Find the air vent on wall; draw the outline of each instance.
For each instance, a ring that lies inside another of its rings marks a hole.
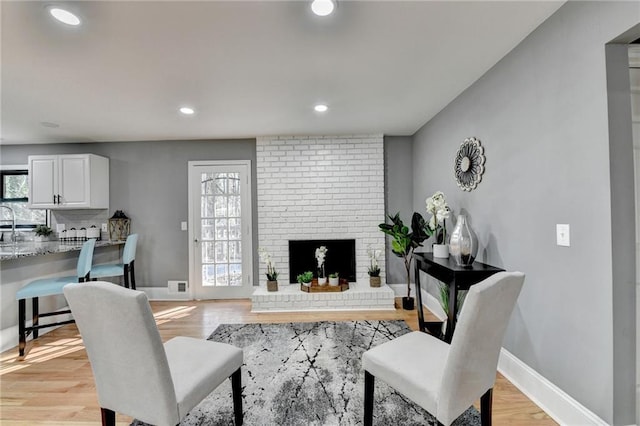
[[[168,292],[169,294],[173,294],[186,293],[188,288],[188,281],[168,281]]]

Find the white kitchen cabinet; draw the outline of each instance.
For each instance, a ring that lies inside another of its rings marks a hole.
[[[29,169],[29,187],[30,191],[29,202],[31,208],[64,209],[109,209],[109,158],[91,154],[71,154],[69,155],[36,155],[28,157]]]

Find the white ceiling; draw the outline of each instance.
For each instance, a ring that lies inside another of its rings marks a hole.
[[[561,6],[563,2],[523,1],[472,2],[432,1],[340,1],[334,14],[321,18],[311,14],[308,1],[201,1],[113,1],[69,2],[65,6],[79,15],[84,24],[76,29],[52,21],[45,6],[64,2],[1,1],[1,144],[72,142],[241,138],[271,135],[293,135],[383,133],[389,135],[411,135],[469,86]],[[181,105],[194,106],[195,116],[183,116],[176,111]],[[328,103],[330,110],[322,114],[312,111],[316,102]],[[57,128],[42,126],[42,122],[58,124]]]

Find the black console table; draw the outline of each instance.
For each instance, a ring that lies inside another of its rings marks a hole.
[[[450,343],[454,333],[457,314],[457,299],[459,290],[468,290],[470,286],[477,283],[498,272],[503,271],[503,269],[478,262],[466,267],[458,266],[452,257],[444,258],[434,258],[433,253],[419,252],[413,254],[415,271],[415,281],[418,315],[419,329],[425,332],[428,325],[441,326],[442,322],[434,323],[425,323],[424,318],[419,271],[422,271],[449,286],[449,303],[447,327],[444,336],[437,336]],[[439,330],[434,333],[433,327],[428,327],[431,333],[438,335]]]

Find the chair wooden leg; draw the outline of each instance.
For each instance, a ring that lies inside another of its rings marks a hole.
[[[101,412],[102,424],[104,426],[115,426],[116,422],[115,420],[116,420],[115,412],[112,410],[101,408]]]
[[[130,280],[131,288],[134,290],[136,290],[135,274],[134,265],[134,261],[132,261],[129,266]]]
[[[491,426],[492,422],[492,387],[481,397],[481,422],[482,426]]]
[[[32,300],[32,326],[35,327],[39,325],[39,298],[35,296]],[[38,329],[34,327],[33,332],[33,338],[34,340],[39,337],[38,336]]]
[[[235,426],[241,426],[243,423],[242,395],[241,374],[241,368],[238,368],[231,376],[232,386],[233,402],[234,410]]]
[[[373,411],[374,393],[375,377],[367,371],[365,369],[364,400],[364,426],[371,426],[373,422]]]
[[[19,333],[19,355],[20,357],[24,356],[25,349],[26,345],[25,323],[26,319],[26,299],[21,299],[18,301],[19,305],[19,317],[18,321]]]
[[[125,264],[124,267],[123,271],[123,275],[124,287],[126,288],[130,288],[129,277],[129,266]]]

